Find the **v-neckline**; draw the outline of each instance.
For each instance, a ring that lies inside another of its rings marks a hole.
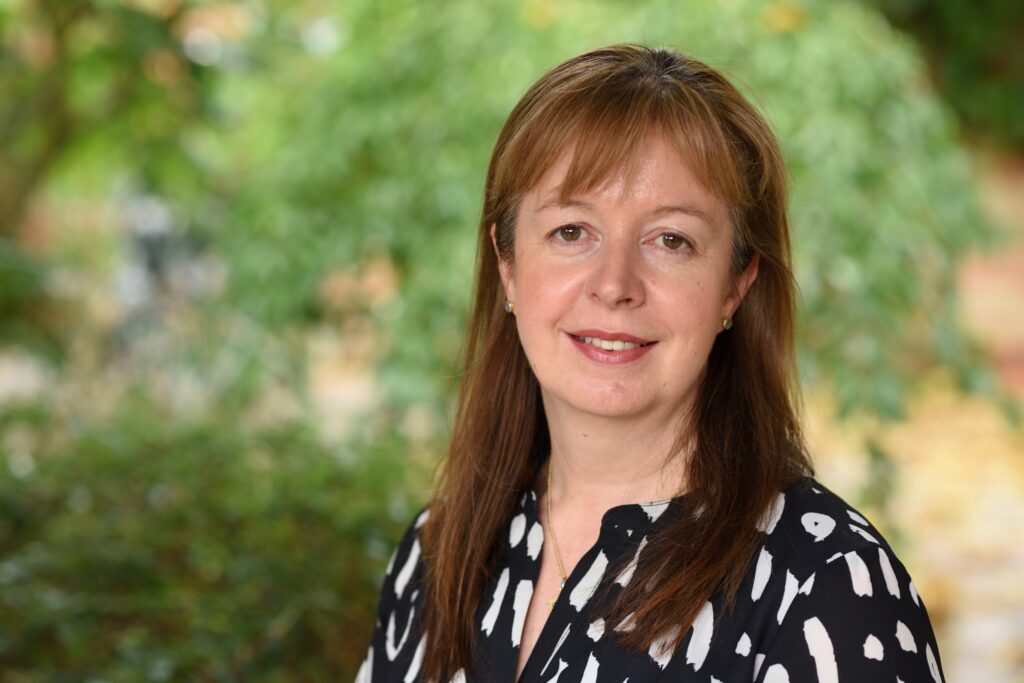
[[[619,557],[618,551],[610,559],[605,552],[603,540],[613,536],[621,536],[620,528],[627,528],[626,537],[619,540],[627,544],[631,538],[643,538],[674,502],[686,498],[683,494],[675,497],[644,503],[628,503],[614,506],[603,513],[598,536],[569,572],[552,608],[547,615],[521,671],[516,676],[529,607],[516,632],[514,620],[512,634],[515,643],[512,655],[511,683],[526,683],[540,678],[557,659],[556,655],[572,634],[573,618],[579,615],[564,614],[564,610],[573,609],[572,594],[600,556],[605,554],[605,568]],[[525,491],[521,499],[521,513],[525,514],[525,527],[529,528],[533,523],[539,525],[540,541],[539,553],[532,572],[523,574],[520,578],[529,580],[535,588],[540,575],[544,554],[548,547],[547,533],[540,516],[540,499],[534,488]],[[542,664],[536,661],[539,657],[548,657]],[[540,606],[545,609],[546,605],[541,601]],[[534,678],[525,678],[530,673]],[[584,611],[581,606],[577,613]]]

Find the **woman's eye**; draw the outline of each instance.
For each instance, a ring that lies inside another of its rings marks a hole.
[[[555,233],[561,241],[570,242],[577,241],[582,237],[583,231],[581,226],[574,224],[567,224],[556,229]]]
[[[672,233],[665,233],[659,238],[664,246],[672,250],[677,250],[687,245],[688,241],[680,235]]]

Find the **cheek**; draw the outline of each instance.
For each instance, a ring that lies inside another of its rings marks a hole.
[[[524,312],[545,317],[555,315],[576,300],[585,278],[573,269],[560,264],[554,264],[524,259],[516,269],[517,307],[523,308]]]
[[[721,293],[712,281],[706,278],[678,278],[657,287],[659,307],[670,321],[674,321],[676,325],[684,325],[691,328],[701,327],[702,323],[716,317],[720,307]]]

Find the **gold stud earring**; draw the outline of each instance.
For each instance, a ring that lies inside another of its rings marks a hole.
[[[510,313],[510,314],[514,312],[514,304],[506,299],[504,302],[503,307],[506,313]]]
[[[722,320],[722,326],[723,330],[729,330],[733,327],[733,322],[731,318],[726,318]]]

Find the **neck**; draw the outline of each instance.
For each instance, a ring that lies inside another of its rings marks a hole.
[[[551,456],[550,460],[552,496],[560,506],[603,511],[616,505],[647,502],[672,498],[685,489],[686,453],[672,453],[677,441],[679,425],[678,415],[649,415],[626,418],[610,418],[560,409],[544,401],[551,441]]]

